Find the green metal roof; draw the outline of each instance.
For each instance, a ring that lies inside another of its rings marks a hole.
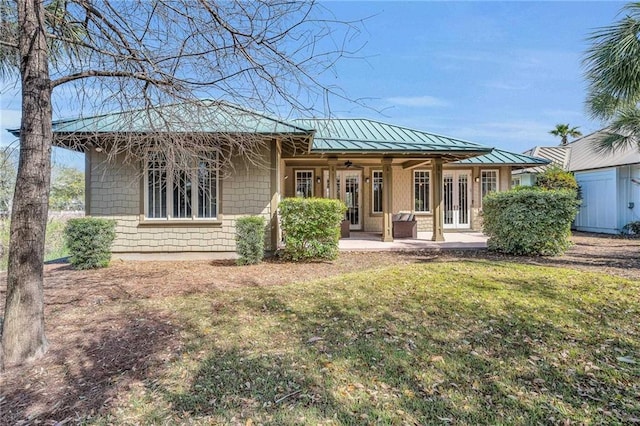
[[[476,165],[500,165],[523,166],[545,165],[551,162],[545,159],[522,154],[514,153],[498,149],[494,149],[491,153],[479,156],[456,161],[454,164]]]
[[[230,104],[212,100],[200,101],[166,105],[155,108],[133,110],[53,122],[53,132],[59,134],[77,133],[81,134],[134,133],[244,133],[313,135],[310,152],[316,153],[405,154],[435,155],[447,157],[451,160],[460,160],[453,164],[469,164],[473,165],[494,164],[521,166],[547,165],[547,160],[500,150],[463,140],[412,129],[368,119],[298,119],[288,122]],[[19,137],[19,129],[8,130]]]
[[[303,127],[315,129],[314,139],[310,151],[316,153],[363,152],[380,153],[388,152],[393,153],[444,153],[458,155],[469,155],[487,153],[493,148],[462,140],[411,129],[367,119],[298,119],[293,122]]]
[[[133,133],[247,133],[270,134],[311,134],[312,130],[236,106],[227,103],[208,100],[160,106],[155,108],[132,110],[66,120],[58,120],[53,122],[53,133],[114,133],[118,132]],[[19,136],[19,129],[8,130],[15,135]]]

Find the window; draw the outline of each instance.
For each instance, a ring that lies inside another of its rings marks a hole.
[[[150,153],[148,157],[147,164],[146,183],[145,188],[147,193],[146,218],[167,218],[167,178],[166,165],[164,156],[159,153]]]
[[[381,170],[372,171],[372,213],[383,213],[383,207],[382,203],[383,197],[382,193],[383,189],[383,175]]]
[[[204,153],[201,158],[194,159],[191,167],[184,168],[173,173],[168,173],[166,160],[161,152],[152,152],[148,154],[146,163],[145,184],[145,217],[151,219],[194,219],[198,218],[215,219],[217,215],[218,185],[217,158],[215,153]]]
[[[423,170],[414,170],[414,204],[416,212],[430,212],[430,172]]]
[[[488,192],[494,192],[498,191],[498,170],[481,170],[481,191],[482,199]]]
[[[308,198],[313,197],[314,175],[313,171],[309,170],[302,170],[296,171],[295,178],[295,191],[296,197],[304,198]]]
[[[512,180],[511,186],[513,187],[520,186],[521,184],[521,178],[519,177],[513,177]]]

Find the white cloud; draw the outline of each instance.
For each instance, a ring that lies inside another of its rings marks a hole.
[[[448,102],[432,96],[424,95],[426,96],[401,97],[391,97],[384,99],[389,103],[400,106],[413,107],[445,107],[450,105]]]

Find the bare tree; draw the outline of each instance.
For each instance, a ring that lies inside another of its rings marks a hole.
[[[52,131],[52,110],[64,104],[64,111],[92,112],[137,109],[130,123],[119,122],[118,132],[106,137],[71,134],[57,143],[69,145],[101,142],[108,153],[137,161],[149,146],[159,147],[176,166],[187,156],[197,155],[205,148],[217,150],[220,164],[239,154],[251,157],[264,141],[245,132],[224,135],[224,126],[214,141],[202,126],[211,123],[198,114],[214,104],[226,109],[240,104],[241,109],[264,112],[286,117],[319,111],[326,115],[328,98],[343,95],[337,88],[323,83],[321,76],[341,58],[350,54],[346,47],[359,32],[359,24],[339,21],[314,3],[285,0],[224,1],[206,0],[129,0],[125,1],[69,0],[0,0],[0,67],[3,77],[19,77],[22,91],[22,121],[20,129],[20,155],[12,215],[8,273],[8,289],[2,333],[4,364],[16,364],[42,355],[48,347],[44,332],[43,295],[43,254],[50,182]],[[142,122],[146,129],[143,137],[121,137],[122,133]],[[175,115],[177,105],[187,105],[182,114]]]

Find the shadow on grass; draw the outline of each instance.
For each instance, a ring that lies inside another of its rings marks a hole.
[[[275,424],[296,424],[300,415],[312,423],[336,419],[342,424],[392,423],[407,419],[417,423],[554,423],[564,419],[618,423],[639,417],[640,406],[634,402],[639,388],[631,385],[638,378],[636,370],[615,367],[607,370],[602,363],[612,361],[611,354],[597,354],[598,350],[620,338],[610,329],[599,330],[596,336],[574,334],[529,307],[503,305],[496,307],[453,296],[415,293],[408,299],[399,292],[397,300],[387,300],[389,309],[379,309],[355,298],[337,301],[321,292],[309,295],[312,305],[300,310],[285,297],[263,289],[255,289],[253,296],[242,302],[242,308],[257,314],[295,315],[295,322],[281,321],[279,328],[296,342],[293,352],[283,349],[282,354],[211,350],[214,354],[203,362],[189,390],[179,394],[163,391],[176,410],[186,412],[191,416],[212,415],[222,421],[256,415],[262,421]],[[535,296],[553,300],[557,293],[547,288]],[[531,293],[537,292],[535,284],[520,282]],[[622,350],[640,350],[636,344]],[[426,310],[414,305],[424,301]],[[287,394],[281,405],[274,403]]]
[[[76,423],[104,411],[118,394],[136,383],[152,379],[148,373],[169,358],[176,341],[178,329],[167,315],[150,312],[132,311],[97,316],[72,335],[60,336],[56,345],[50,349],[45,358],[28,367],[17,367],[5,373],[3,388],[10,391],[1,391],[0,414],[0,424],[27,424],[47,422],[54,424]],[[38,380],[38,372],[47,369],[47,383]]]
[[[262,353],[245,349],[222,349],[216,346],[209,349],[210,356],[201,361],[188,389],[177,392],[161,385],[150,386],[150,392],[161,394],[171,407],[166,417],[186,422],[205,419],[215,424],[245,423],[250,419],[257,423],[280,425],[331,423],[349,425],[372,424],[394,424],[413,418],[413,424],[424,424],[433,415],[462,416],[454,405],[442,398],[425,392],[414,375],[409,356],[400,349],[369,333],[362,338],[340,340],[355,328],[371,325],[362,323],[353,315],[344,315],[337,306],[324,305],[319,312],[311,312],[298,322],[296,330],[286,329],[298,343],[292,353],[291,348],[280,350],[270,348]],[[335,327],[330,334],[313,318],[314,314],[323,315],[337,315],[351,325],[344,327]],[[278,298],[268,297],[269,301],[260,308],[274,309],[278,312],[294,312]],[[310,333],[322,333],[324,337],[311,343],[308,338]],[[348,364],[348,371],[336,374],[336,369],[341,369]],[[415,402],[397,403],[406,398]],[[161,417],[156,412],[150,421]]]

